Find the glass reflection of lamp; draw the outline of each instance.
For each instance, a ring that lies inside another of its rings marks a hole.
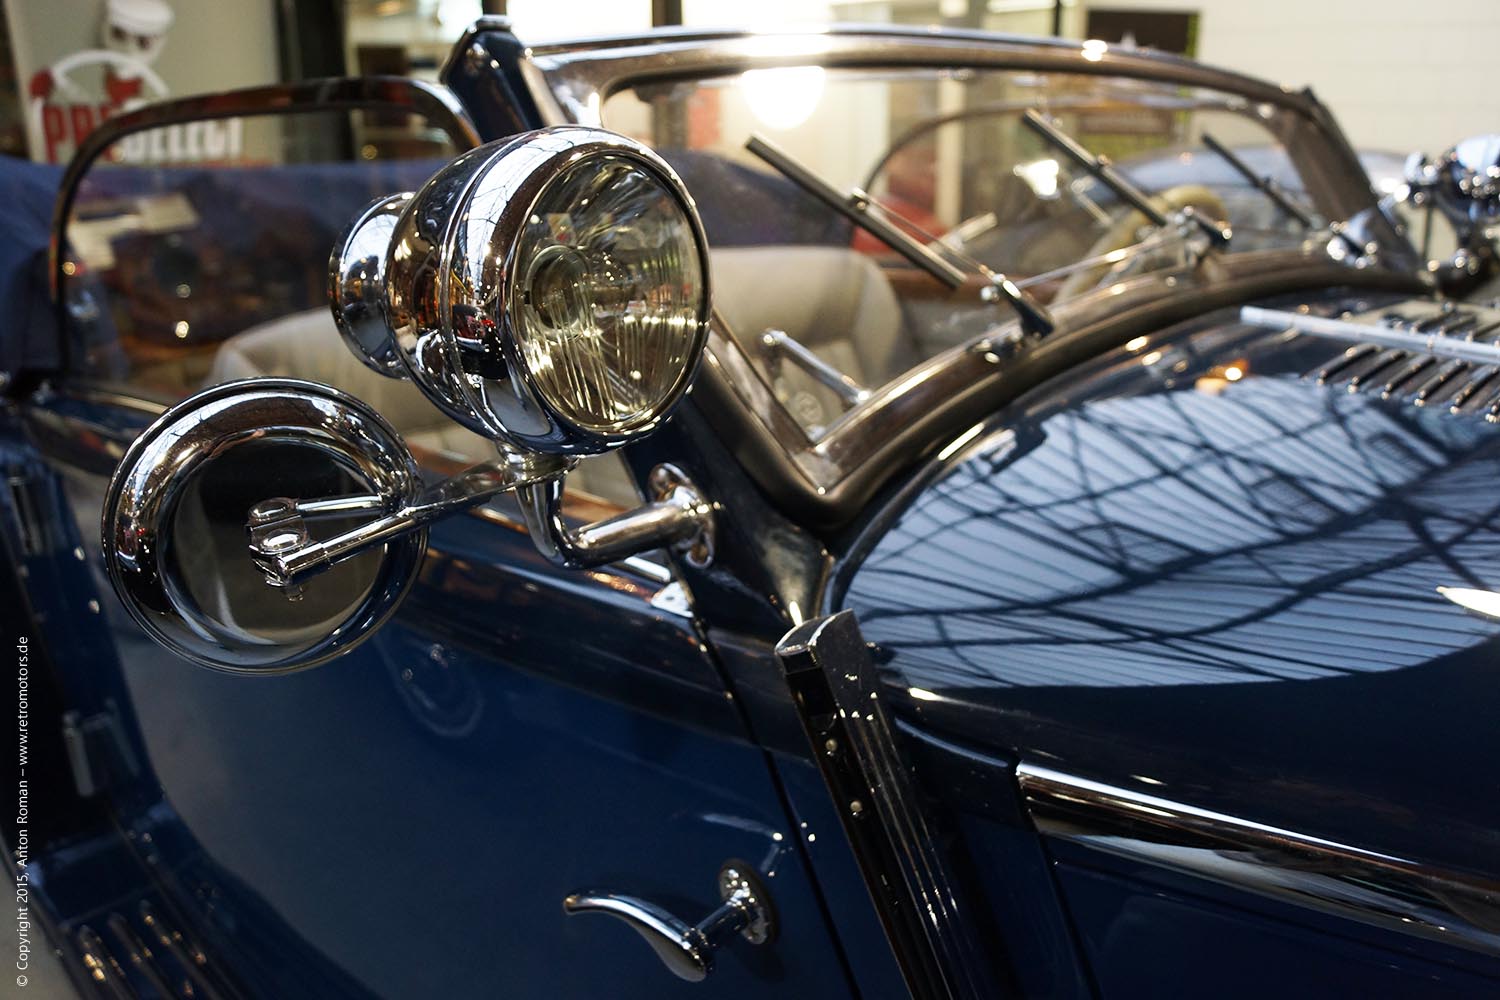
[[[1038,198],[1045,200],[1052,200],[1058,196],[1060,167],[1056,159],[1047,158],[1017,165],[1012,168],[1014,174],[1026,182]]]
[[[1439,586],[1436,589],[1439,594],[1468,611],[1477,615],[1494,620],[1500,620],[1500,593],[1488,590]]]
[[[756,118],[767,127],[778,130],[789,130],[804,124],[815,111],[824,89],[824,69],[817,66],[801,66],[746,71],[741,78],[745,101]]]

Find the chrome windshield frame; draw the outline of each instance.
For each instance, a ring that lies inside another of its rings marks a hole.
[[[65,290],[69,275],[66,269],[67,231],[82,178],[117,141],[130,134],[171,125],[223,119],[267,117],[279,114],[306,115],[336,111],[396,109],[427,118],[450,138],[458,152],[477,147],[482,142],[467,109],[447,87],[399,76],[365,76],[316,79],[238,89],[177,99],[144,107],[109,118],[86,136],[65,169],[52,212],[47,271],[52,307],[57,319],[60,358],[59,371],[72,373],[73,338],[66,311]]]
[[[827,68],[1018,70],[1112,77],[1213,90],[1286,112],[1284,142],[1299,149],[1298,170],[1315,202],[1337,218],[1378,211],[1378,202],[1357,157],[1326,108],[1313,95],[1167,54],[1056,39],[1035,39],[964,30],[834,26],[825,29],[782,32],[674,30],[531,47],[520,69],[547,123],[601,124],[605,102],[613,93],[644,82],[722,77],[757,69],[814,64]],[[832,528],[850,523],[885,481],[963,432],[973,405],[1003,368],[990,344],[1002,342],[1018,325],[1002,315],[987,334],[928,360],[881,387],[814,440],[778,401],[726,324],[715,315],[696,394],[706,417],[721,434],[731,435],[750,472],[787,513],[806,524]],[[1327,255],[1306,247],[1283,251],[1245,253],[1198,270],[1145,274],[1057,306],[1058,331],[1046,340],[1050,355],[1055,341],[1082,341],[1121,313],[1149,311],[1171,296],[1267,287],[1281,280],[1300,288],[1349,284],[1421,289],[1416,273],[1332,264]],[[951,421],[932,420],[933,413],[952,413]]]

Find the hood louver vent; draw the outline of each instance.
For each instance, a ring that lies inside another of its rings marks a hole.
[[[1385,347],[1373,343],[1353,345],[1307,374],[1321,385],[1342,386],[1350,392],[1370,392],[1384,399],[1404,400],[1417,406],[1444,408],[1455,414],[1483,415],[1487,421],[1500,422],[1500,365],[1446,358],[1424,351]],[[1500,310],[1450,304],[1437,310],[1427,303],[1415,303],[1365,318],[1361,321],[1398,331],[1475,342],[1500,344]]]

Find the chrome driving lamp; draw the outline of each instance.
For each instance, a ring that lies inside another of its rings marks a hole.
[[[1480,274],[1494,254],[1493,242],[1500,227],[1500,134],[1482,134],[1465,139],[1433,160],[1415,152],[1407,158],[1404,169],[1408,198],[1414,206],[1436,208],[1453,227],[1458,245],[1445,267],[1454,276]]]
[[[663,465],[650,476],[650,503],[607,520],[573,529],[561,517],[562,480],[577,461],[639,439],[662,425],[691,384],[706,339],[710,305],[706,243],[692,200],[671,168],[649,149],[624,137],[593,128],[559,126],[470,150],[443,168],[417,192],[383,198],[366,209],[343,235],[330,260],[330,297],[336,325],[354,355],[380,375],[409,380],[448,417],[495,442],[496,458],[429,486],[397,431],[367,404],[328,386],[295,379],[257,378],[215,386],[171,408],[131,445],[111,481],[103,509],[103,545],[108,573],[128,610],[155,639],[200,664],[237,672],[274,672],[308,667],[353,648],[388,618],[415,579],[431,522],[514,489],[538,550],[558,565],[595,566],[652,548],[671,547],[699,564],[712,556],[712,509],[679,471]],[[273,492],[290,479],[297,495]]]

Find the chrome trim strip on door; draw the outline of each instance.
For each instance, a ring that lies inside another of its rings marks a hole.
[[[1035,826],[1042,834],[1121,857],[1208,879],[1217,883],[1387,929],[1500,957],[1500,882],[1460,873],[1078,777],[1029,762],[1017,767],[1018,780]]]

